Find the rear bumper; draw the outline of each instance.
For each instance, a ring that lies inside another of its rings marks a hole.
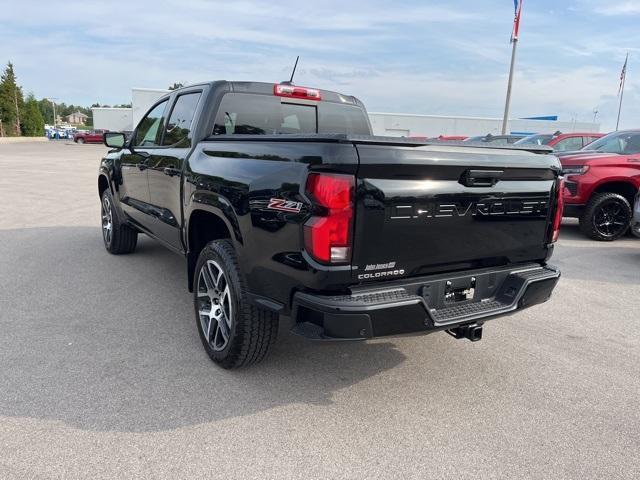
[[[295,322],[292,332],[317,340],[357,340],[383,336],[430,332],[483,322],[548,300],[560,276],[559,269],[548,265],[528,264],[507,268],[494,268],[435,275],[386,283],[383,287],[379,285],[353,288],[350,295],[330,296],[312,293],[297,292],[294,297],[292,315]],[[474,292],[472,298],[453,302],[444,298],[454,289],[467,291],[472,284]]]

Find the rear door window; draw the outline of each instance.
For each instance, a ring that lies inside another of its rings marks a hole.
[[[172,146],[178,148],[186,148],[190,147],[190,142],[189,135],[196,108],[201,96],[201,92],[193,92],[178,96],[176,100],[166,126],[163,142],[163,146]]]
[[[570,151],[577,150],[581,149],[583,145],[583,141],[581,135],[576,137],[571,137],[563,139],[554,145],[554,150],[559,151]]]

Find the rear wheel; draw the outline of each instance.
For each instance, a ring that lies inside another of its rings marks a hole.
[[[84,144],[85,142],[85,141],[82,137],[76,139],[76,143],[80,144]]]
[[[137,231],[131,227],[121,222],[118,216],[113,203],[113,198],[108,188],[102,193],[101,210],[101,226],[104,244],[107,251],[113,254],[124,254],[134,252],[137,242]]]
[[[628,229],[632,214],[631,206],[626,198],[619,194],[607,192],[594,194],[588,203],[579,221],[582,232],[590,238],[601,241],[612,241],[617,239],[623,235]]]
[[[206,245],[200,254],[194,273],[194,304],[197,328],[204,347],[210,358],[219,365],[227,369],[251,365],[260,361],[266,356],[271,346],[275,342],[278,328],[278,317],[276,313],[259,308],[251,303],[243,276],[238,264],[236,253],[230,241],[226,240],[215,240]]]

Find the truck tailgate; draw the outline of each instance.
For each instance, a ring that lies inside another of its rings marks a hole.
[[[556,157],[520,151],[465,147],[431,146],[413,147],[355,142],[359,157],[352,265],[354,281],[366,282],[439,272],[543,260],[548,256],[552,201],[560,165]]]

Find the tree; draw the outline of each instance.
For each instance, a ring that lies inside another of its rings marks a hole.
[[[2,121],[4,134],[8,136],[18,136],[21,134],[20,123],[20,117],[24,104],[22,92],[21,88],[17,85],[16,78],[12,63],[8,62],[4,72],[0,78],[0,120]]]
[[[45,98],[37,101],[38,107],[42,117],[44,119],[45,123],[53,125],[54,121],[53,114],[54,116],[53,110],[53,106],[50,100]]]
[[[38,103],[33,94],[31,92],[25,101],[23,114],[21,120],[22,134],[26,136],[40,136],[44,134],[44,120],[40,111]]]
[[[169,86],[168,90],[175,90],[184,86],[184,84],[179,82],[174,82],[173,85]]]

